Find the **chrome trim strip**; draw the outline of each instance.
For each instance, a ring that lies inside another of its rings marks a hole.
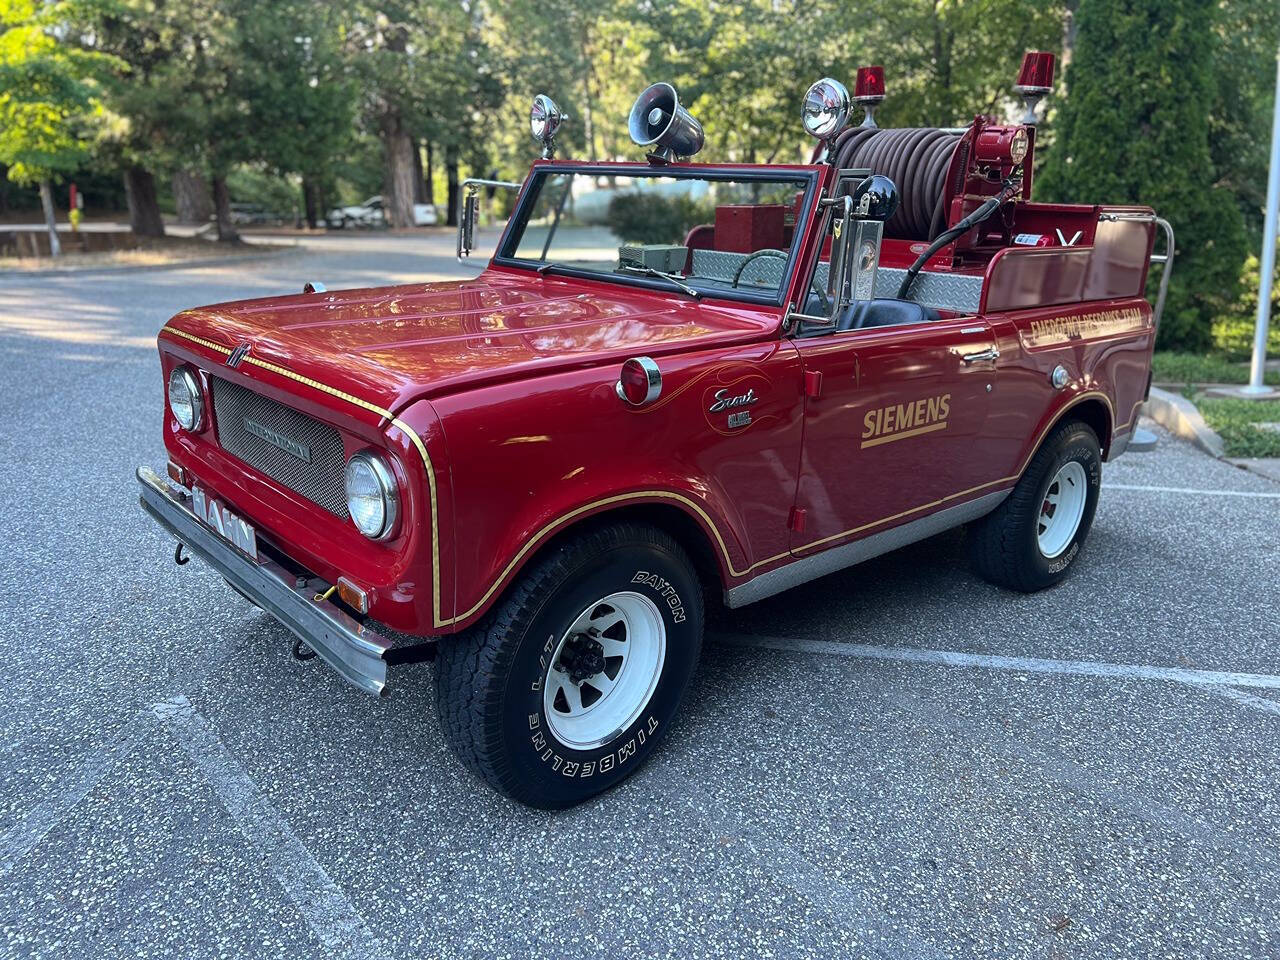
[[[342,677],[363,691],[379,696],[385,692],[387,664],[384,658],[392,644],[388,639],[362,625],[328,601],[317,602],[312,590],[295,588],[293,576],[271,560],[254,563],[198,521],[190,506],[190,496],[175,488],[149,468],[141,465],[135,472],[141,489],[140,503],[148,514],[261,608],[272,615],[320,655]]]
[[[762,574],[725,592],[725,602],[731,609],[744,606],[794,587],[942,532],[985,515],[998,506],[1008,495],[1011,490],[1000,490],[842,546],[829,549]]]

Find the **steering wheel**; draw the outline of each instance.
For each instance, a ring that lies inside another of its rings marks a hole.
[[[736,270],[731,284],[732,288],[737,288],[741,277],[747,265],[755,259],[766,256],[777,257],[786,259],[790,256],[786,251],[770,248],[765,248],[754,252],[746,256]],[[817,284],[816,270],[811,279],[811,289],[818,297],[822,305],[823,313],[829,312],[830,304],[823,289]]]

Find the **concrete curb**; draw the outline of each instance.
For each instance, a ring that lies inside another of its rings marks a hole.
[[[1224,441],[1206,423],[1195,405],[1180,395],[1152,386],[1149,398],[1142,408],[1143,414],[1150,417],[1175,435],[1188,441],[1214,458],[1220,459],[1224,457]]]
[[[240,263],[251,264],[298,254],[306,249],[301,243],[285,249],[266,250],[259,254],[242,254],[158,264],[127,264],[80,268],[33,270],[16,269],[10,270],[0,270],[0,283],[9,278],[43,278],[66,277],[73,278],[125,272],[144,272],[168,270],[191,269]]]

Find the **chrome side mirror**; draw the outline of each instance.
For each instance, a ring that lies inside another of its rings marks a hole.
[[[475,246],[475,230],[478,222],[480,205],[479,189],[483,187],[498,188],[515,191],[519,191],[524,184],[514,182],[474,178],[468,178],[460,185],[457,218],[458,228],[456,248],[456,257],[460,261],[469,255]]]
[[[462,199],[459,221],[459,232],[457,256],[461,258],[469,255],[474,247],[474,232],[479,213],[479,199],[478,192],[472,188],[466,191]]]

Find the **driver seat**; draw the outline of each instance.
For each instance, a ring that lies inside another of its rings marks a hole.
[[[913,301],[882,298],[857,301],[849,305],[837,320],[836,331],[843,331],[879,327],[909,325],[933,322],[940,318],[938,311]]]

